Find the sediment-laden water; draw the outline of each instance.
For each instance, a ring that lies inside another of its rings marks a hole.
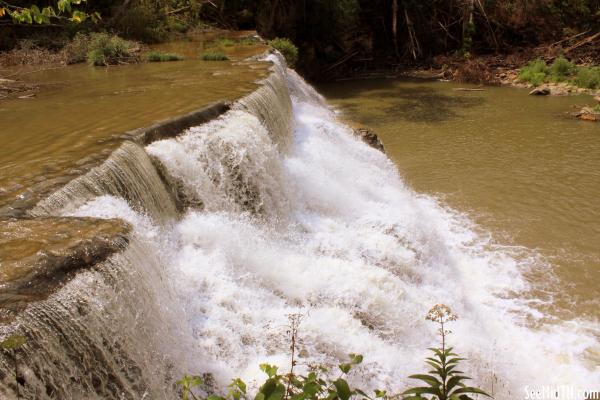
[[[351,129],[339,121],[324,99],[276,57],[269,56],[275,67],[263,91],[243,100],[217,120],[189,129],[177,138],[154,142],[144,149],[160,165],[167,187],[176,188],[176,198],[186,210],[177,218],[163,218],[153,199],[148,206],[143,195],[128,203],[116,188],[90,200],[90,190],[82,190],[83,202],[53,202],[52,213],[124,219],[134,225],[133,247],[120,257],[140,256],[130,278],[120,275],[110,282],[120,297],[94,289],[107,274],[100,269],[70,283],[62,292],[72,295],[69,304],[83,301],[97,304],[87,315],[91,325],[76,343],[52,347],[34,362],[24,362],[39,380],[52,379],[57,389],[74,381],[72,393],[103,393],[116,398],[119,391],[129,398],[174,398],[173,380],[185,371],[196,374],[210,372],[221,385],[238,376],[252,383],[262,375],[257,364],[268,362],[289,368],[289,341],[285,334],[288,313],[305,313],[300,329],[301,362],[337,363],[349,353],[363,353],[366,361],[350,380],[370,388],[386,388],[391,392],[406,389],[408,375],[423,371],[427,348],[436,344],[436,327],[423,319],[428,309],[436,303],[447,303],[459,316],[450,339],[456,350],[470,359],[464,370],[498,399],[524,398],[524,385],[574,385],[585,389],[598,380],[600,348],[597,323],[587,320],[566,320],[548,323],[536,303],[547,301],[543,296],[532,300],[531,285],[525,277],[536,266],[540,255],[528,248],[504,245],[476,227],[468,216],[452,209],[434,197],[416,192],[407,185],[390,158],[353,137]],[[102,372],[102,379],[90,380],[86,372],[56,368],[54,352],[69,355],[85,354],[89,340],[109,359],[110,369],[92,355],[84,370]],[[57,320],[50,316],[42,325],[53,325],[62,330],[72,325],[68,318]],[[135,179],[154,183],[152,173],[140,172]],[[115,271],[128,270],[125,260]],[[54,199],[66,199],[65,194],[56,193]],[[54,334],[44,327],[51,343]],[[131,326],[140,327],[138,339]]]

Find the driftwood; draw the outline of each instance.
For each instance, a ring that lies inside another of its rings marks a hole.
[[[565,54],[568,53],[573,50],[593,41],[599,37],[600,37],[600,32],[598,32],[588,37],[569,47],[564,51]]]
[[[476,91],[483,91],[486,89],[480,88],[453,88],[453,91],[463,91],[467,92]]]

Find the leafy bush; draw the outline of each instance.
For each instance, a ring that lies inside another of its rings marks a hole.
[[[201,58],[202,60],[207,61],[224,61],[229,60],[228,56],[222,52],[218,51],[206,51],[202,53]]]
[[[566,80],[577,72],[577,67],[572,63],[562,56],[558,56],[549,68],[549,72],[551,77],[551,80],[555,82],[561,82]]]
[[[184,59],[184,57],[180,55],[171,53],[164,53],[158,52],[154,51],[156,52],[151,52],[146,55],[146,57],[147,61],[154,62],[179,61],[180,61]]]
[[[65,59],[67,64],[72,64],[84,62],[87,60],[87,56],[89,51],[90,41],[90,36],[82,33],[78,32],[69,43],[65,46],[64,51]]]
[[[138,60],[134,53],[135,43],[130,41],[125,40],[115,35],[110,35],[106,33],[93,33],[90,37],[89,50],[87,55],[87,59],[90,64],[96,66],[104,66],[135,61],[139,61]]]
[[[578,86],[583,88],[594,89],[600,89],[600,67],[580,67],[574,80],[574,83]]]
[[[363,355],[350,354],[347,362],[338,365],[334,372],[322,365],[309,365],[307,374],[298,374],[294,372],[298,330],[299,325],[303,317],[303,314],[292,314],[288,316],[290,323],[288,331],[291,337],[291,367],[289,373],[279,373],[276,365],[260,364],[261,369],[267,376],[253,400],[398,400],[402,398],[406,400],[473,400],[469,395],[478,394],[490,397],[487,393],[475,387],[467,387],[463,382],[469,378],[455,369],[463,359],[446,347],[446,337],[450,332],[443,328],[446,323],[457,318],[447,306],[440,304],[433,307],[425,318],[440,324],[441,347],[432,349],[435,358],[428,358],[427,363],[434,369],[427,374],[412,375],[411,378],[424,381],[428,386],[412,388],[401,394],[390,394],[382,390],[375,390],[371,396],[361,389],[351,387],[346,377],[354,367],[362,363]],[[238,378],[231,381],[226,396],[210,394],[213,388],[206,384],[202,376],[185,376],[177,383],[181,388],[182,400],[251,400],[246,383]],[[194,392],[199,389],[209,394],[203,398]]]
[[[287,63],[290,67],[294,66],[298,60],[298,48],[294,45],[292,41],[286,38],[275,38],[267,43],[272,47],[279,51],[285,58]]]
[[[518,76],[518,79],[523,82],[528,82],[535,86],[538,86],[544,82],[547,76],[549,71],[545,61],[539,59],[530,62],[525,66],[521,70]]]

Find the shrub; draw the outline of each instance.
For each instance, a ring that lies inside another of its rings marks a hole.
[[[220,46],[227,47],[231,47],[235,45],[236,43],[237,42],[233,40],[228,38],[223,38],[218,41],[218,42]]]
[[[98,66],[104,66],[123,63],[139,61],[134,54],[135,43],[123,39],[115,35],[110,35],[106,33],[94,33],[90,35],[89,51],[86,58],[91,65]]]
[[[87,56],[89,51],[90,41],[90,36],[82,33],[77,33],[69,43],[65,46],[64,50],[65,60],[67,64],[72,64],[84,62],[87,60]]]
[[[207,61],[224,61],[229,60],[229,57],[225,54],[219,51],[204,51],[201,56],[202,60]]]
[[[522,68],[518,76],[518,79],[523,82],[528,82],[535,86],[539,86],[541,84],[545,81],[548,74],[549,70],[545,62],[541,59],[537,59],[532,61]]]
[[[147,61],[154,62],[178,61],[180,61],[184,59],[184,57],[180,55],[171,53],[151,52],[146,55],[146,57]]]
[[[268,44],[277,50],[285,57],[286,61],[290,67],[294,66],[298,60],[298,48],[294,45],[292,41],[286,38],[276,38],[269,41]]]
[[[574,82],[577,86],[590,89],[600,89],[600,67],[582,67],[578,69],[577,75],[574,80]]]
[[[559,82],[566,80],[577,72],[577,67],[572,63],[562,56],[558,56],[549,68],[549,71],[552,81]]]
[[[427,358],[427,362],[434,370],[426,374],[413,375],[409,378],[423,380],[428,386],[412,388],[401,394],[389,394],[383,390],[376,390],[369,396],[364,390],[350,387],[347,376],[354,367],[362,363],[364,356],[357,354],[349,354],[349,360],[341,364],[333,371],[323,365],[309,364],[307,375],[299,374],[294,371],[297,362],[295,358],[298,342],[298,329],[304,314],[292,314],[288,316],[290,322],[287,332],[290,336],[291,366],[287,373],[279,373],[277,365],[260,364],[261,370],[268,376],[259,388],[254,400],[401,400],[472,400],[471,394],[479,394],[490,397],[487,393],[475,387],[469,387],[462,383],[470,378],[455,369],[463,358],[452,352],[452,347],[446,347],[446,337],[450,332],[444,329],[445,324],[457,318],[446,305],[440,304],[433,307],[426,316],[427,319],[440,324],[441,347],[432,349],[435,358]],[[226,396],[211,394],[214,390],[201,376],[185,376],[177,383],[181,388],[182,400],[248,400],[252,398],[248,392],[246,383],[239,378],[231,380]],[[194,392],[200,388],[207,396],[200,396]]]

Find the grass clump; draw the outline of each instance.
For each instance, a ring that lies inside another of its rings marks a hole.
[[[549,68],[548,71],[550,78],[553,82],[562,82],[567,80],[577,73],[577,67],[572,63],[562,56],[558,56]]]
[[[519,81],[531,83],[533,86],[537,86],[541,85],[545,81],[548,74],[548,68],[544,60],[539,59],[530,62],[520,70],[518,77]]]
[[[225,47],[231,47],[235,45],[236,45],[236,41],[232,39],[228,38],[223,38],[218,41],[218,43],[219,45]]]
[[[578,86],[583,88],[594,89],[600,89],[600,67],[596,66],[597,67],[580,67],[574,80],[574,83]]]
[[[184,60],[184,57],[180,55],[172,53],[163,53],[154,51],[149,53],[146,56],[147,61],[152,62],[158,62],[179,61]]]
[[[95,66],[105,66],[133,62],[139,61],[135,54],[136,48],[137,47],[135,43],[121,38],[115,35],[110,35],[106,33],[94,33],[90,35],[89,50],[87,54],[88,63]]]
[[[286,38],[275,38],[267,43],[272,47],[277,50],[285,57],[286,61],[290,67],[294,66],[298,60],[298,48],[294,45],[292,41]]]
[[[78,32],[68,44],[64,48],[64,54],[66,63],[69,64],[81,63],[86,61],[89,50],[90,44],[90,37],[89,35]]]
[[[201,54],[201,59],[205,61],[225,61],[230,60],[228,56],[222,52],[218,51],[206,51]]]

